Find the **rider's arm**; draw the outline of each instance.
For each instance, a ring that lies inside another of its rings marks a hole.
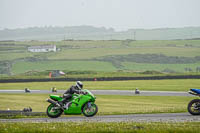
[[[72,87],[72,91],[75,93],[80,94],[85,94],[85,92],[81,90],[77,90],[76,88]]]
[[[65,91],[64,94],[68,94],[69,93],[69,89]]]
[[[68,94],[72,94],[72,89],[71,91],[72,87],[69,88],[69,89],[64,92],[63,96],[67,96]]]
[[[72,88],[72,90],[74,93],[81,94],[82,91],[80,90],[78,90],[74,88]]]

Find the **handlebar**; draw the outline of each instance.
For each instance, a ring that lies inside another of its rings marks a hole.
[[[89,93],[82,91],[81,94],[86,95]]]

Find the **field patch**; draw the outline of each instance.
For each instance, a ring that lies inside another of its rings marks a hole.
[[[87,48],[71,49],[63,49],[62,51],[55,53],[53,53],[47,58],[52,59],[89,59],[96,58],[104,56],[115,55],[119,55],[138,54],[163,54],[167,56],[178,56],[191,57],[200,56],[200,52],[199,54],[200,48],[198,47],[193,48],[177,47],[148,47],[148,42],[145,43],[147,43],[146,46],[135,47],[133,46],[127,47],[125,46],[117,47],[113,44],[114,49],[107,46],[98,48],[100,47],[94,48],[96,47],[91,48]],[[106,42],[101,42],[104,43],[105,43],[106,46]]]
[[[140,63],[128,62],[124,62],[120,64],[123,66],[123,69],[128,70],[140,71],[144,71],[148,70],[150,71],[154,70],[155,71],[172,72],[172,73],[175,72],[188,72],[185,70],[189,69],[194,72],[196,72],[196,70],[199,66],[200,68],[200,63],[186,64],[156,64]]]
[[[114,71],[117,69],[111,65],[113,64],[107,62],[93,61],[45,61],[29,62],[25,62],[21,61],[16,63],[14,63],[12,68],[12,72],[16,74],[19,73],[23,73],[29,71],[36,71],[53,70],[60,70],[81,71]]]
[[[197,56],[193,58],[191,57],[185,57],[179,56],[181,57],[175,56],[168,56],[161,54],[130,54],[126,55],[116,55],[101,57],[99,60],[106,61],[112,61],[129,62],[143,63],[160,64],[190,64],[195,63],[200,61],[200,56]],[[98,60],[98,58],[96,59]]]

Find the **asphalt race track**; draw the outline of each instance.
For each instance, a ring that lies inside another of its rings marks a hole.
[[[135,91],[133,90],[91,90],[92,93],[96,95],[131,95],[129,96],[133,95],[150,96],[193,96],[191,95],[186,92],[169,91],[140,91],[140,94],[135,94]],[[23,90],[0,90],[0,94],[3,93],[11,93],[15,94],[24,93],[26,92]],[[36,94],[51,94],[52,92],[49,90],[31,90],[31,93]],[[58,90],[57,93],[53,93],[55,94],[62,94],[66,91],[64,90]]]
[[[142,114],[124,115],[106,115],[90,117],[78,116],[70,116],[55,118],[32,118],[14,119],[0,119],[0,122],[79,122],[83,121],[92,122],[127,122],[125,121],[134,122],[185,122],[196,121],[200,121],[200,116],[193,116],[188,113],[164,113],[160,114]]]

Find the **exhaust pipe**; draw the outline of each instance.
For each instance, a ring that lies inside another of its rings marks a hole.
[[[49,99],[46,100],[46,101],[55,105],[59,107],[61,107],[60,104],[59,105],[56,101]]]

